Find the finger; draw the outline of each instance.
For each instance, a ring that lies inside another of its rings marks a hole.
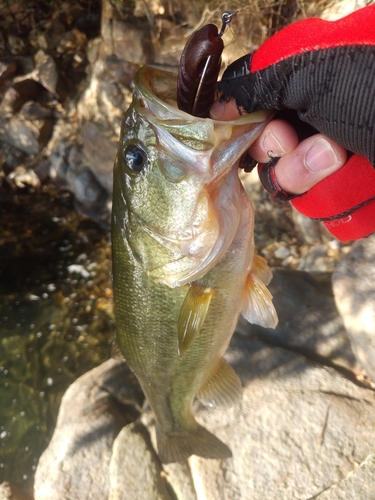
[[[317,134],[306,139],[298,144],[298,145],[292,152],[281,157],[275,168],[275,172],[277,180],[281,188],[288,193],[293,194],[301,194],[307,191],[316,184],[337,170],[345,164],[347,157],[347,151],[329,138],[321,134]]]
[[[291,194],[301,194],[338,169],[346,163],[347,151],[329,138],[320,134],[312,136],[298,144],[298,137],[293,127],[285,121],[276,119],[271,121],[266,127],[260,136],[249,149],[249,154],[257,161],[261,163],[267,163],[271,157],[277,156],[281,157],[276,166],[275,170],[278,183],[283,190]],[[220,120],[229,120],[236,119],[239,115],[235,100],[227,102],[216,101],[211,108],[210,118]]]
[[[267,125],[262,133],[249,149],[249,153],[257,162],[266,163],[273,157],[279,157],[291,152],[298,146],[298,137],[293,127],[288,122],[278,119],[273,120]]]
[[[215,120],[229,121],[238,118],[240,114],[234,99],[227,102],[215,101],[211,108],[210,113],[210,117]]]
[[[298,137],[293,127],[286,121],[275,119],[268,124],[260,136],[249,149],[249,153],[256,161],[264,163],[269,161],[270,155],[275,156],[281,156],[292,151],[298,145]],[[210,111],[210,117],[213,119],[226,121],[235,119],[240,116],[238,109],[234,100],[226,102],[215,101]]]

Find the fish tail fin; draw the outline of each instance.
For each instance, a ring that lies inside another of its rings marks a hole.
[[[184,434],[167,434],[158,429],[156,434],[157,438],[158,450],[160,458],[163,463],[168,463],[184,461],[192,455],[197,455],[204,458],[221,459],[230,458],[232,454],[228,446],[226,445],[201,425],[197,424],[195,430],[187,432]]]

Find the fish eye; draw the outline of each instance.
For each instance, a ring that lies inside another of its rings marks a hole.
[[[147,162],[147,155],[145,151],[139,146],[135,144],[131,144],[133,145],[128,145],[125,149],[123,154],[125,162],[128,168],[133,172],[138,173],[142,171]]]

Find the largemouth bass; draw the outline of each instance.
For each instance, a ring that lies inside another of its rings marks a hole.
[[[137,376],[156,417],[156,430],[158,449],[161,460],[166,463],[184,460],[193,454],[209,458],[225,458],[231,456],[230,448],[194,420],[192,407],[195,396],[206,405],[228,407],[239,401],[242,394],[241,384],[234,371],[223,358],[241,311],[249,321],[266,326],[275,326],[277,319],[266,284],[271,278],[271,272],[263,258],[254,256],[253,231],[253,207],[238,178],[238,160],[262,130],[270,117],[265,111],[243,116],[234,121],[224,122],[194,117],[178,109],[176,103],[176,75],[145,66],[136,74],[133,101],[123,119],[121,137],[114,170],[113,216],[112,227],[114,297],[118,344],[128,363]]]

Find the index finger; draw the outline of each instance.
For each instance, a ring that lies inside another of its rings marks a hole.
[[[231,100],[227,102],[219,101],[220,100],[215,101],[211,108],[210,113],[210,118],[217,120],[227,121],[236,119],[241,116],[238,110],[235,100],[231,98]]]
[[[258,162],[267,163],[271,156],[282,156],[294,150],[298,143],[298,138],[296,133],[291,125],[284,121],[273,119],[266,127],[257,140],[253,143],[249,149],[250,155]],[[241,116],[238,110],[235,100],[233,99],[227,102],[215,101],[210,110],[210,118],[225,121],[233,120]]]

